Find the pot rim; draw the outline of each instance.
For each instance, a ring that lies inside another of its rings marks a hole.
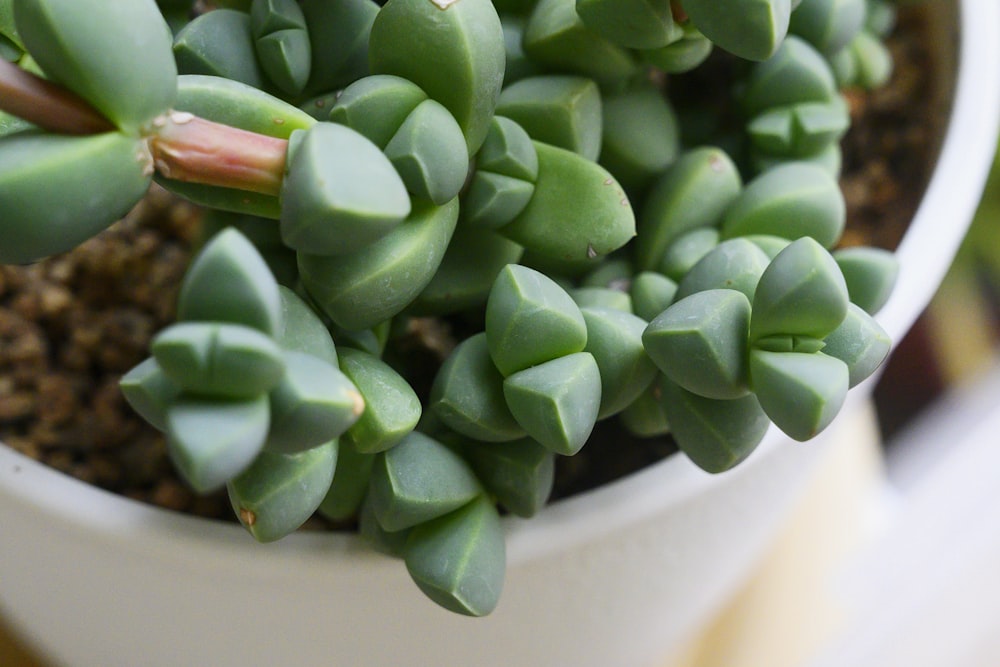
[[[947,42],[958,45],[958,62],[953,103],[939,157],[923,199],[897,252],[901,267],[896,291],[877,318],[893,340],[899,340],[924,308],[949,267],[979,201],[996,145],[1000,112],[1000,5],[994,0],[961,0],[957,10],[961,36],[943,35]],[[50,520],[93,534],[143,544],[145,548],[168,547],[182,537],[186,550],[217,558],[246,557],[249,539],[242,527],[173,512],[119,496],[66,475],[0,445],[0,496],[8,496]],[[718,475],[706,474],[682,456],[673,456],[605,486],[553,503],[532,519],[505,518],[509,566],[528,562],[551,552],[595,540],[614,528],[641,521],[664,506],[683,504],[763,464],[778,447],[795,445],[773,426],[753,456],[732,471]],[[355,534],[298,532],[255,554],[254,559],[322,559],[325,567],[337,567],[337,562],[354,559],[390,560],[364,547]],[[935,232],[935,227],[948,218],[962,222],[947,239]]]

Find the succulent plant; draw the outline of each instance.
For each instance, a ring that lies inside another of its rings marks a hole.
[[[68,250],[111,224],[141,199],[152,181],[204,207],[205,239],[181,286],[176,323],[156,335],[149,358],[121,378],[122,390],[134,409],[164,434],[180,475],[198,492],[226,487],[236,516],[258,541],[275,541],[316,513],[356,524],[377,549],[401,557],[416,584],[439,605],[462,614],[487,615],[499,601],[505,561],[501,511],[527,517],[541,510],[552,491],[555,461],[584,449],[598,420],[612,420],[642,438],[669,434],[695,464],[713,473],[727,470],[749,455],[772,423],[795,439],[808,440],[830,424],[851,388],[876,371],[891,345],[873,316],[891,291],[896,269],[891,253],[871,248],[837,248],[845,223],[838,142],[850,124],[842,86],[879,86],[892,67],[880,39],[893,23],[893,5],[877,0],[386,0],[245,0],[198,13],[189,1],[0,0],[0,262],[25,263]],[[717,45],[733,65],[731,120],[707,141],[674,111],[669,78],[700,67]],[[434,368],[416,377],[399,334],[412,323],[454,325]]]

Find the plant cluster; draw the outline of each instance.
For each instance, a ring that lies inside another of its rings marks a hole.
[[[284,537],[317,511],[336,520],[355,519],[376,548],[401,557],[417,585],[444,608],[470,615],[488,614],[499,601],[505,562],[501,510],[528,518],[546,503],[552,487],[555,458],[580,452],[598,420],[614,419],[641,437],[670,434],[693,462],[711,473],[727,470],[749,455],[772,423],[796,440],[808,440],[830,424],[851,388],[878,368],[891,344],[872,316],[890,293],[896,268],[890,253],[870,248],[835,249],[845,224],[838,142],[850,123],[842,87],[880,85],[892,67],[879,38],[892,26],[893,6],[882,0],[387,0],[233,0],[196,12],[189,0],[0,0],[0,115],[0,262],[24,263],[69,250],[128,211],[154,182],[205,207],[206,240],[180,288],[177,322],[155,337],[150,357],[121,380],[130,405],[166,435],[170,455],[182,477],[199,492],[226,487],[239,520],[261,542]],[[673,78],[701,66],[715,49],[729,53],[731,109],[679,116],[671,98]],[[433,321],[462,333],[426,382],[409,374],[400,334],[413,321]]]

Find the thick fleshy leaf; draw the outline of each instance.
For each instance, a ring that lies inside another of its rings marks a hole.
[[[400,128],[413,110],[429,97],[419,86],[406,79],[390,75],[371,75],[353,82],[336,97],[336,101],[328,113],[329,120],[350,127],[363,135],[380,148],[384,148]]]
[[[141,140],[116,132],[85,136],[74,136],[21,132],[0,139],[0,257],[0,263],[18,264],[31,262],[69,250],[103,230],[130,210],[145,194],[151,181],[152,159]]]
[[[498,443],[468,443],[463,453],[488,491],[506,509],[516,515],[527,518],[535,515],[547,502],[554,485],[555,455],[539,443],[529,438],[524,438],[512,442]]]
[[[690,71],[702,64],[713,51],[713,43],[699,31],[692,23],[688,23],[682,26],[683,32],[681,37],[667,45],[656,49],[644,50],[639,52],[642,61],[667,73],[682,73]]]
[[[749,60],[763,60],[772,56],[784,39],[788,29],[791,12],[791,0],[683,0],[684,10],[701,32],[722,49]]]
[[[849,385],[849,367],[841,360],[821,353],[805,354],[794,352],[773,352],[761,350],[750,350],[750,370],[754,391],[763,409],[778,428],[794,439],[804,441],[811,439],[828,426],[843,405]]]
[[[515,121],[498,114],[492,119],[486,139],[476,156],[476,169],[533,183],[537,180],[539,166],[537,154],[528,132]]]
[[[17,31],[32,57],[51,79],[65,86],[82,97],[124,131],[133,131],[174,105],[177,87],[177,71],[171,49],[171,33],[153,0],[134,0],[127,2],[108,2],[104,0],[14,0],[13,5]]]
[[[337,460],[333,480],[327,493],[318,508],[318,512],[332,521],[344,521],[356,516],[369,487],[369,480],[376,455],[360,453],[347,441],[339,443]]]
[[[822,339],[840,324],[846,315],[849,300],[846,283],[833,257],[813,239],[804,237],[793,242],[776,256],[760,278],[754,298],[750,334],[752,340],[776,334],[803,335]]]
[[[251,25],[251,17],[246,13],[230,9],[218,9],[203,14],[190,22],[179,32],[174,40],[173,51],[180,72],[189,75],[208,75],[233,80],[255,88],[265,88],[265,75],[257,59]]]
[[[710,473],[719,473],[730,469],[745,459],[756,447],[763,438],[771,423],[753,394],[732,400],[720,400],[700,397],[664,379],[662,386],[661,404],[670,425],[671,432],[680,449],[699,467]]]
[[[700,261],[715,249],[721,241],[721,235],[716,227],[699,227],[683,233],[672,239],[659,259],[659,263],[654,266],[655,270],[675,281],[681,281],[693,268]]]
[[[576,0],[576,10],[586,26],[611,41],[625,47],[635,49],[649,49],[662,47],[675,40],[680,29],[673,21],[670,0]]]
[[[413,195],[430,200],[436,204],[442,205],[458,195],[465,183],[469,168],[469,160],[464,150],[465,144],[462,131],[452,115],[440,103],[429,99],[420,103],[408,116],[383,150],[398,173],[406,187]]]
[[[502,590],[506,567],[504,531],[495,507],[486,497],[480,497],[457,511],[416,527],[407,540],[404,557],[409,574],[418,587],[432,600],[450,611],[471,616],[486,616],[496,607]]]
[[[376,16],[379,12],[379,6],[371,0],[340,0],[334,3],[327,0],[300,0],[299,4],[306,19],[312,50],[312,61],[309,81],[304,92],[309,95],[319,95],[344,87],[369,73],[368,60],[368,47],[370,32]]]
[[[352,331],[368,329],[396,315],[414,300],[431,280],[439,267],[455,228],[459,209],[457,198],[440,207],[425,201],[416,200],[409,218],[383,238],[350,255],[333,257],[299,253],[299,268],[303,284],[316,303],[337,325]]]
[[[600,162],[628,191],[641,191],[676,159],[680,150],[679,126],[675,113],[662,92],[650,83],[645,82],[618,94],[603,97],[603,129]]]
[[[245,470],[259,454],[266,438],[270,420],[268,400],[266,395],[246,401],[181,397],[170,405],[166,415],[167,451],[175,467],[187,483],[198,493],[207,493],[222,487],[225,483]]]
[[[630,288],[630,294],[635,314],[648,322],[664,311],[674,300],[676,293],[677,285],[674,281],[659,273],[651,271],[638,273],[633,279]]]
[[[334,366],[338,366],[338,357],[336,347],[328,329],[308,304],[293,291],[283,286],[279,286],[282,309],[282,321],[283,329],[276,337],[276,342],[285,350],[306,353],[329,363]]]
[[[412,432],[394,447],[377,455],[372,473],[369,493],[378,522],[385,529],[391,531],[402,530],[444,515],[466,504],[481,493],[481,487],[473,472],[466,462],[445,445],[419,432]]]
[[[621,424],[630,433],[638,437],[646,438],[669,434],[669,425],[662,402],[662,383],[669,382],[662,374],[657,374],[654,378],[653,383],[635,400],[620,413]]]
[[[313,448],[339,436],[358,420],[366,406],[364,399],[350,379],[336,367],[323,360],[304,353],[289,351],[285,353],[286,372],[281,382],[270,394],[271,424],[266,446],[269,451],[281,453],[294,453]]]
[[[874,314],[885,304],[892,292],[899,270],[899,261],[895,254],[883,249],[868,247],[852,247],[834,251],[833,256],[844,275],[851,301],[869,313]]]
[[[581,352],[557,358],[514,373],[504,380],[503,391],[508,406],[517,421],[531,437],[557,454],[572,455],[578,452],[586,443],[596,422],[601,402],[601,378],[599,369],[592,354]]]
[[[503,393],[503,375],[498,371],[490,357],[485,333],[472,336],[459,344],[440,368],[433,384],[429,405],[437,417],[454,431],[481,441],[510,441],[524,436],[524,429],[517,423],[506,404]]]
[[[163,432],[167,427],[166,416],[169,405],[181,394],[181,388],[169,379],[159,366],[154,358],[150,357],[133,368],[122,377],[119,383],[122,393],[129,405],[144,419],[157,429]]]
[[[724,151],[713,147],[691,149],[676,160],[656,181],[647,197],[638,222],[638,238],[635,249],[637,267],[641,270],[651,270],[657,268],[666,249],[677,236],[700,227],[714,227],[720,221],[725,210],[736,198],[742,190],[742,180],[736,166]]]
[[[301,135],[290,154],[281,192],[281,232],[286,245],[300,251],[322,255],[341,255],[354,252],[383,237],[402,222],[411,211],[410,200],[405,187],[393,165],[377,146],[356,131],[335,123],[319,123]]]
[[[396,444],[416,427],[422,413],[420,401],[410,384],[385,362],[373,355],[344,346],[340,353],[341,370],[355,386],[364,400],[365,410],[359,419],[344,434],[343,440],[351,442],[360,453],[374,453],[388,449]]]
[[[283,330],[281,298],[277,284],[260,254],[244,236],[234,229],[230,228],[218,234],[204,246],[189,268],[182,284],[178,301],[178,320],[185,321],[227,322],[252,327],[272,336]]]
[[[854,38],[848,48],[854,60],[856,73],[854,82],[865,89],[872,90],[883,86],[889,79],[893,70],[892,54],[888,49],[877,37],[865,30],[861,30]]]
[[[267,392],[278,384],[284,373],[285,367],[282,351],[272,339],[255,329],[240,325],[202,322],[181,322],[168,327],[156,336],[151,343],[152,354],[165,374],[188,394],[235,399],[250,399]]]
[[[697,292],[714,289],[730,289],[740,291],[752,302],[758,281],[770,262],[770,258],[755,243],[743,238],[736,238],[721,242],[689,269],[677,287],[675,298],[679,300]]]
[[[847,366],[849,371],[849,386],[853,387],[872,375],[887,357],[893,343],[888,335],[871,316],[858,306],[852,303],[849,307],[847,316],[838,328],[824,339],[823,354],[842,360]]]
[[[747,340],[750,318],[750,303],[744,294],[734,290],[714,289],[696,293],[678,301],[649,323],[642,338],[647,353],[668,378],[688,391],[709,398],[725,400],[738,398],[748,393]]]
[[[495,279],[504,266],[518,262],[523,254],[523,247],[490,230],[470,228],[459,224],[453,236],[439,268],[430,282],[421,293],[409,311],[421,314],[444,314],[484,305]]]
[[[742,95],[742,103],[747,114],[752,117],[768,109],[806,102],[828,102],[835,98],[837,90],[832,71],[823,56],[805,41],[790,34],[771,58],[754,66]]]
[[[611,86],[619,84],[633,75],[639,67],[629,50],[609,41],[587,27],[577,12],[575,0],[539,0],[531,13],[523,35],[522,44],[524,51],[530,59],[553,71],[563,71],[580,74],[593,79],[600,84]]]
[[[635,218],[629,201],[620,186],[604,168],[572,152],[535,141],[539,162],[539,174],[532,198],[524,210],[509,224],[501,228],[501,233],[532,251],[558,261],[589,263],[623,246],[636,235]]]
[[[601,99],[597,85],[586,77],[559,75],[545,75],[523,79],[505,88],[499,98],[496,112],[518,123],[535,140],[575,152],[592,161],[596,161],[601,149],[602,119]]]
[[[357,514],[357,526],[358,532],[368,545],[376,551],[395,558],[402,558],[408,538],[413,529],[405,529],[397,531],[386,531],[378,522],[370,497],[366,497],[365,502],[362,502]]]
[[[329,490],[336,466],[338,449],[336,440],[296,454],[282,454],[263,451],[247,469],[227,484],[229,500],[237,517],[250,534],[260,542],[269,542],[277,540],[296,530],[314,513]]]
[[[792,159],[815,160],[816,156],[828,150],[830,145],[839,141],[850,126],[849,110],[842,97],[835,97],[831,100],[823,102],[807,102],[773,108],[758,115],[748,123],[747,132],[755,149],[763,154]]]
[[[863,0],[810,0],[791,14],[790,31],[812,43],[818,50],[826,54],[836,53],[846,46],[863,27],[869,4]]]
[[[588,336],[585,351],[591,354],[597,363],[601,380],[601,403],[597,418],[602,419],[621,411],[635,400],[649,387],[658,371],[643,347],[642,337],[648,322],[630,313],[604,308],[583,308],[582,312],[587,326]]]
[[[477,151],[486,136],[503,80],[505,53],[502,25],[491,1],[482,0],[389,0],[379,12],[372,28],[369,46],[369,58],[373,73],[392,74],[411,80],[451,112],[465,135],[469,156]]]
[[[811,164],[792,162],[767,171],[750,182],[726,212],[721,227],[722,237],[727,238],[761,234],[777,236],[793,240],[806,236],[811,237],[825,247],[832,247],[840,238],[846,222],[846,205],[837,181],[825,170]]]
[[[597,287],[582,287],[573,289],[569,293],[573,299],[581,309],[588,308],[598,308],[614,310],[632,315],[631,297],[627,292],[616,289]]]
[[[302,92],[309,77],[311,66],[311,45],[303,13],[296,0],[255,0],[251,5],[251,24],[258,60],[272,82],[286,94],[294,96]]]
[[[542,273],[520,265],[509,265],[500,272],[491,290],[486,309],[486,336],[492,361],[504,376],[554,358],[583,351],[587,339],[587,328],[579,308],[568,294],[556,283]]]

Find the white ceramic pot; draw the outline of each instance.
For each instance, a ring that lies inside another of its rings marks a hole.
[[[369,551],[352,535],[299,533],[272,545],[256,545],[237,525],[222,525],[149,507],[87,486],[0,446],[0,605],[8,619],[48,658],[66,665],[299,665],[441,667],[448,666],[643,667],[660,663],[692,636],[748,576],[795,503],[812,468],[838,439],[854,437],[850,406],[831,428],[811,444],[791,443],[773,428],[754,456],[731,472],[715,476],[703,473],[681,456],[672,457],[628,478],[551,506],[531,521],[507,520],[509,571],[501,604],[491,617],[470,620],[439,610],[420,595],[399,562]],[[899,250],[902,267],[897,292],[879,317],[888,332],[898,341],[929,300],[952,258],[975,208],[992,155],[1000,106],[1000,7],[995,0],[962,0],[960,13],[959,68],[953,112],[937,169],[910,231]],[[940,42],[954,59],[954,7],[941,2],[928,4],[942,30]]]

